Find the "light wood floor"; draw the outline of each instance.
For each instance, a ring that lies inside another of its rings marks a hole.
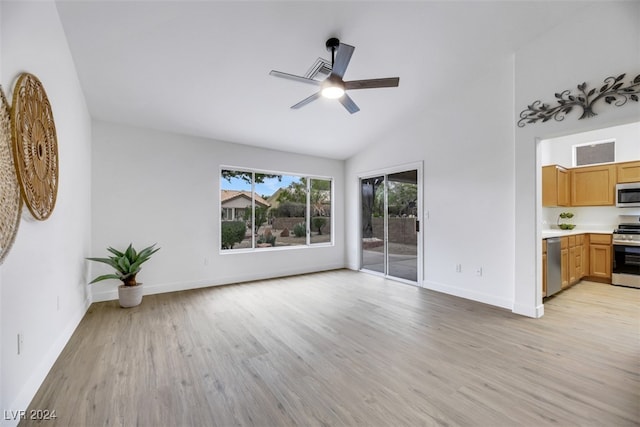
[[[640,290],[583,282],[548,300],[543,319],[529,319],[497,308],[347,270],[329,272],[236,285],[145,297],[141,307],[120,310],[115,302],[93,304],[34,399],[29,409],[55,409],[58,419],[41,423],[48,426],[328,426],[351,425],[374,426],[545,426],[615,426],[638,425],[640,418]]]

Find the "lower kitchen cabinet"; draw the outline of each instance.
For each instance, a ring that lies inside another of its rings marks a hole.
[[[562,287],[565,288],[578,282],[584,277],[583,263],[584,253],[584,234],[563,237],[562,239],[566,239],[566,243],[561,241],[561,247],[564,251],[561,251],[562,261],[562,274],[563,282]],[[564,247],[566,247],[566,255],[565,254]],[[564,258],[566,256],[566,262]]]
[[[569,251],[569,237],[561,237],[561,275],[562,281],[561,288],[564,289],[570,285],[569,279],[570,277]]]
[[[589,278],[600,279],[609,283],[611,282],[612,264],[611,235],[605,234],[589,234]]]
[[[611,280],[612,255],[611,250],[611,235],[605,234],[580,234],[576,235],[560,237],[561,284],[561,288],[565,289],[577,283],[584,278],[606,282]],[[543,272],[542,285],[542,293],[543,297],[547,296],[547,269],[548,265],[547,248],[547,241],[543,238],[542,257],[542,268]]]

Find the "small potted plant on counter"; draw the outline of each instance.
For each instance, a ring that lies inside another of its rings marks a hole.
[[[567,223],[564,222],[560,223],[561,219],[569,219],[573,218],[574,214],[570,212],[563,212],[559,214],[559,215],[557,223],[558,227],[563,230],[571,230],[575,228],[575,224]]]
[[[118,288],[120,306],[125,308],[137,306],[141,303],[143,294],[143,284],[136,281],[136,275],[140,272],[142,264],[150,259],[151,256],[161,248],[155,248],[156,243],[137,252],[131,243],[125,251],[120,251],[110,247],[106,249],[113,255],[107,258],[86,258],[87,260],[94,261],[106,264],[115,269],[115,273],[102,275],[97,277],[90,282],[90,284],[109,279],[116,279],[124,282]]]

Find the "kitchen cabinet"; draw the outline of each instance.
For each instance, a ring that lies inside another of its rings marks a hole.
[[[542,207],[569,206],[615,206],[615,183],[623,183],[640,182],[640,161],[630,161],[604,165],[569,168],[565,168],[559,165],[542,166]]]
[[[612,261],[612,255],[611,242],[612,236],[608,234],[589,234],[589,277],[593,279],[598,279],[610,283],[611,279]]]
[[[576,236],[571,236],[567,239],[569,239],[569,252],[568,256],[569,256],[568,262],[569,266],[569,272],[568,283],[569,285],[573,284],[577,281],[576,279],[577,275],[576,252]]]
[[[584,252],[584,234],[574,235],[562,238],[567,242],[561,242],[561,256],[563,257],[563,271],[562,275],[563,279],[563,288],[568,287],[580,281],[584,276],[583,264]],[[566,255],[564,251],[566,247]],[[565,255],[567,260],[564,260]]]
[[[561,288],[564,289],[568,287],[570,283],[569,280],[570,276],[569,253],[569,237],[561,237],[561,276],[562,280],[561,284]]]
[[[609,205],[613,206],[615,202],[616,166],[614,163],[609,165],[591,166],[586,167],[574,168],[570,170],[571,190],[571,206],[602,206]]]
[[[569,236],[569,280],[569,285],[574,284],[581,280],[584,276],[583,262],[584,256],[584,234],[579,234],[581,235]]]
[[[542,167],[542,204],[544,207],[559,206],[570,206],[570,175],[569,170],[557,165],[550,165]]]
[[[575,253],[576,259],[576,275],[578,281],[582,279],[586,274],[585,263],[585,247],[584,243],[585,239],[585,234],[581,234],[576,236],[576,249]]]
[[[640,182],[640,161],[633,161],[631,162],[616,163],[616,167],[617,183],[625,183]]]
[[[588,275],[588,262],[586,258],[588,243],[588,238],[586,234],[578,234],[576,235],[566,236],[560,237],[560,269],[561,289],[565,289],[579,282]],[[547,239],[543,239],[542,252],[542,294],[545,298],[548,293],[548,277],[549,261],[549,254],[547,244]]]

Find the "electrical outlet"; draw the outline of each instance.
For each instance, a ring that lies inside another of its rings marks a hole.
[[[206,257],[204,257],[204,261],[203,262],[205,266],[208,266],[209,262],[208,258]]]
[[[17,335],[17,353],[19,356],[22,352],[24,344],[24,341],[23,334],[19,333]]]
[[[456,264],[456,271],[457,273],[461,273],[462,272],[462,268],[461,264]]]
[[[476,276],[482,276],[483,272],[482,267],[478,267],[476,270]]]

